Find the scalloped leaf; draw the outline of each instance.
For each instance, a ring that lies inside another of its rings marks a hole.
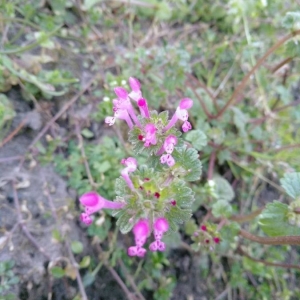
[[[182,224],[190,219],[192,215],[192,213],[191,209],[181,209],[177,206],[174,206],[173,208],[172,206],[168,212],[166,212],[165,216],[167,219],[169,223],[170,228],[172,231],[176,231],[178,226],[176,225],[178,224]]]
[[[126,210],[124,210],[119,214],[118,219],[116,224],[120,229],[121,233],[125,234],[129,232],[132,229],[135,222],[130,222],[131,217]]]
[[[202,165],[199,159],[199,156],[197,151],[193,148],[189,148],[188,150],[185,144],[184,147],[180,148],[175,148],[174,153],[173,151],[173,156],[177,164],[178,163],[186,172],[186,174],[182,176],[186,181],[194,181],[199,180],[202,173]]]
[[[199,129],[195,129],[197,130],[192,130],[188,132],[185,136],[185,139],[190,142],[191,142],[192,146],[199,151],[203,149],[207,144],[207,137],[205,133],[201,130]]]
[[[178,206],[182,207],[183,208],[189,208],[195,200],[194,195],[194,191],[193,193],[192,189],[187,186],[186,185],[184,181],[180,180],[177,181],[176,181],[172,184],[171,188],[175,195],[174,198],[176,201]]]
[[[274,201],[274,202],[267,204],[266,208],[261,212],[259,219],[259,224],[263,231],[268,235],[272,237],[281,236],[300,235],[300,228],[289,224],[287,215],[289,211],[287,204],[282,203],[278,201]]]
[[[217,202],[212,205],[212,213],[215,217],[220,218],[218,217],[223,217],[227,218],[231,216],[232,214],[232,208],[228,201],[224,200],[218,200]]]
[[[222,177],[217,175],[213,177],[213,179],[215,183],[215,192],[216,192],[218,196],[218,200],[224,200],[229,202],[232,201],[235,196],[234,190],[233,189],[229,182],[225,179]]]
[[[285,190],[288,195],[294,199],[300,197],[300,172],[295,172],[293,173],[286,173],[282,179],[280,179],[280,182],[282,186]]]

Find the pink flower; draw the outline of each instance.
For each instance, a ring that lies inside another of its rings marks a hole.
[[[134,172],[137,168],[137,162],[135,158],[131,157],[124,159],[120,162],[126,166],[126,168],[121,171],[121,174],[128,186],[131,190],[134,190],[134,187],[132,182],[129,176],[129,173]]]
[[[121,209],[125,204],[118,202],[109,201],[93,191],[83,194],[79,199],[80,203],[85,207],[85,212],[81,214],[80,219],[83,222],[89,226],[92,222],[92,218],[91,220],[90,215],[104,208],[105,209]]]
[[[150,230],[148,220],[144,219],[140,219],[135,225],[133,228],[133,232],[135,237],[135,246],[132,246],[128,248],[128,252],[127,252],[129,256],[133,256],[144,257],[145,253],[146,253],[146,249],[142,247],[145,243],[149,234]]]
[[[187,110],[191,108],[193,104],[193,102],[192,100],[188,98],[185,98],[181,100],[179,105],[177,108],[175,113],[171,119],[168,124],[164,129],[164,131],[166,131],[170,129],[170,128],[174,126],[178,119],[185,122],[187,121],[189,115]]]
[[[162,238],[164,233],[168,231],[169,227],[168,221],[164,218],[162,217],[157,219],[156,219],[154,223],[154,235],[155,241],[151,243],[149,247],[150,251],[165,251],[165,243],[161,241]]]
[[[164,144],[164,150],[169,154],[173,153],[174,147],[177,143],[177,137],[173,135],[170,135],[165,139]]]
[[[128,93],[125,88],[121,87],[116,87],[114,90],[115,93],[119,99],[124,100],[128,100]]]
[[[160,161],[162,164],[166,164],[170,167],[172,167],[175,163],[175,161],[171,154],[165,154],[161,156]]]
[[[151,124],[147,124],[144,129],[145,131],[145,138],[144,136],[145,141],[144,145],[145,147],[149,147],[151,144],[154,145],[157,143],[156,134],[157,129],[156,129],[155,125],[150,123]]]
[[[136,101],[137,101],[142,98],[142,93],[140,89],[141,87],[140,83],[136,78],[130,77],[129,80],[129,84],[132,90],[129,94],[129,97]]]
[[[184,132],[189,132],[187,131],[191,130],[192,127],[190,123],[191,122],[185,121],[182,126],[183,133]]]
[[[148,118],[150,117],[149,113],[148,106],[146,99],[145,99],[142,98],[137,101],[138,106],[139,106],[142,117]]]
[[[115,122],[116,118],[114,117],[109,116],[105,118],[105,123],[109,125],[110,126],[112,126]]]

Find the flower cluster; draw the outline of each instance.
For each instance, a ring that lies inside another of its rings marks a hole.
[[[172,118],[168,120],[168,112],[163,112],[159,114],[155,111],[149,111],[147,100],[143,97],[139,80],[130,77],[129,82],[132,91],[128,92],[122,86],[114,89],[117,98],[113,100],[113,116],[106,117],[105,123],[111,126],[119,119],[124,120],[129,128],[129,141],[133,146],[133,150],[137,155],[143,151],[149,155],[149,162],[138,168],[137,160],[133,157],[123,158],[121,163],[124,167],[121,173],[121,177],[116,180],[116,192],[117,196],[115,201],[109,201],[93,191],[85,193],[79,200],[85,209],[80,217],[81,221],[87,225],[92,224],[92,215],[102,209],[109,209],[114,211],[114,216],[118,218],[117,224],[123,234],[133,230],[135,245],[129,247],[127,252],[129,256],[145,257],[146,251],[145,243],[152,233],[154,238],[148,247],[150,251],[164,251],[166,247],[162,240],[165,233],[170,230],[176,230],[177,226],[191,217],[191,205],[194,200],[194,192],[185,184],[185,179],[191,181],[199,179],[201,174],[201,164],[196,150],[185,146],[180,138],[181,132],[174,127],[178,120],[183,121],[182,131],[186,132],[191,129],[191,125],[188,121],[188,110],[192,107],[193,103],[191,99],[185,98],[181,100]],[[156,168],[157,163],[160,167]]]
[[[195,243],[194,245],[199,246],[197,247],[202,246],[207,249],[212,250],[214,249],[214,245],[218,244],[222,241],[221,240],[218,233],[216,231],[212,226],[205,225],[201,225],[199,229],[194,234],[193,239]]]

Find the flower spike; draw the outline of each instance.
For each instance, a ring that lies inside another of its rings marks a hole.
[[[166,164],[170,167],[172,167],[175,163],[175,161],[171,154],[165,154],[161,156],[160,161],[162,164]]]
[[[109,201],[93,191],[85,193],[81,196],[79,200],[81,204],[85,207],[85,212],[81,214],[80,218],[82,222],[88,225],[92,224],[92,218],[91,220],[90,215],[104,208],[105,209],[121,209],[125,204],[118,202]]]

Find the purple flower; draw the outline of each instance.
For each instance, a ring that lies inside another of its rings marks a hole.
[[[136,101],[137,101],[142,98],[142,93],[140,89],[141,87],[140,83],[136,78],[130,77],[129,80],[129,84],[132,90],[129,94],[129,97]]]
[[[148,106],[146,99],[145,99],[142,98],[137,101],[138,106],[139,106],[142,117],[148,118],[150,117],[149,113]]]
[[[175,163],[175,161],[171,154],[165,154],[161,156],[160,161],[162,164],[166,164],[170,167],[172,167]]]
[[[84,194],[79,198],[80,203],[85,207],[85,212],[81,214],[80,219],[83,222],[89,226],[92,222],[90,215],[104,208],[105,209],[121,209],[125,204],[123,203],[110,201],[104,198],[95,192],[91,191]]]
[[[184,132],[189,132],[187,131],[191,130],[192,127],[190,123],[191,122],[185,121],[182,126],[183,133]]]
[[[134,190],[134,187],[132,182],[129,176],[129,173],[134,172],[137,168],[137,162],[135,158],[131,157],[130,157],[126,159],[122,159],[121,163],[125,165],[127,167],[121,171],[121,174],[128,186],[131,190]]]
[[[174,147],[177,143],[177,137],[173,135],[169,135],[165,140],[163,146],[165,151],[169,154],[173,153]]]
[[[188,118],[188,112],[187,110],[191,108],[193,104],[193,102],[192,100],[188,98],[185,98],[181,100],[179,105],[177,108],[175,113],[171,119],[168,124],[164,129],[164,131],[166,131],[173,127],[177,121],[178,120],[180,120],[186,122]],[[186,126],[185,128],[187,128]]]
[[[144,219],[140,219],[134,226],[133,228],[133,232],[135,237],[135,246],[132,246],[128,248],[128,254],[129,256],[133,256],[144,257],[145,253],[146,253],[146,249],[142,247],[145,243],[149,234],[150,230],[148,220]]]
[[[149,147],[152,143],[152,145],[156,145],[157,141],[156,137],[156,133],[157,129],[156,129],[155,125],[150,123],[151,124],[147,124],[144,129],[145,130],[144,145],[145,147]]]
[[[165,249],[165,243],[161,241],[162,238],[164,233],[168,231],[169,227],[168,220],[162,217],[157,219],[156,219],[154,223],[154,235],[155,241],[151,243],[149,247],[150,251],[164,251]]]

